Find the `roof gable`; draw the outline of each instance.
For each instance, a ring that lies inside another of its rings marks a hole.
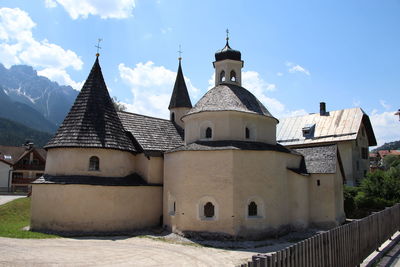
[[[55,135],[45,147],[45,149],[59,147],[78,147],[115,149],[127,151],[136,152],[134,145],[126,133],[116,112],[106,86],[97,57],[89,75],[81,91],[77,97],[74,104]]]

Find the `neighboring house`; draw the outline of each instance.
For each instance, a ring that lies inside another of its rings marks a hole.
[[[43,175],[46,161],[46,150],[39,148],[35,148],[32,143],[28,143],[21,147],[9,146],[4,146],[0,145],[0,189],[3,191],[30,191],[30,183]]]
[[[277,142],[286,147],[291,148],[300,148],[334,144],[338,146],[342,162],[343,162],[346,182],[347,185],[357,185],[369,170],[369,146],[374,146],[377,144],[373,130],[369,118],[361,108],[355,108],[332,111],[326,111],[326,106],[324,102],[320,102],[320,113],[314,113],[302,116],[283,118],[278,125],[277,130]]]
[[[0,192],[5,192],[9,191],[9,181],[10,173],[12,168],[12,164],[2,159],[1,154],[0,155]]]
[[[381,163],[381,159],[379,155],[379,153],[374,152],[370,152],[372,153],[369,153],[370,165],[370,171],[372,172],[376,170],[377,169],[381,168],[382,164]]]
[[[380,150],[376,152],[374,152],[369,154],[370,158],[370,165],[371,169],[383,168],[383,159],[388,155],[393,155],[400,156],[400,150]]]
[[[343,185],[344,175],[338,145],[328,145],[292,150],[276,143],[276,128],[278,121],[257,98],[241,85],[241,71],[243,64],[240,52],[232,49],[227,42],[225,47],[215,54],[215,85],[192,107],[184,79],[180,61],[169,107],[171,120],[166,120],[132,113],[115,111],[101,72],[98,55],[89,75],[73,106],[55,135],[46,146],[47,156],[45,175],[32,183],[31,229],[42,231],[75,232],[122,232],[162,225],[177,233],[202,232],[240,237],[259,237],[278,234],[288,230],[316,225],[330,227],[341,224],[345,218],[343,207]]]

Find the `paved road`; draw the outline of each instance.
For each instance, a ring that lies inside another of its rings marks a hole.
[[[389,267],[400,266],[400,243],[398,243],[395,247],[388,252],[379,262],[376,266],[381,267]]]
[[[256,253],[253,251],[236,251],[186,245],[174,244],[147,238],[130,237],[132,238],[108,239],[72,239],[68,238],[50,239],[22,239],[0,238],[0,266],[233,266],[245,261]]]
[[[23,196],[9,195],[0,195],[0,205],[2,205],[15,199],[26,197],[27,196]]]

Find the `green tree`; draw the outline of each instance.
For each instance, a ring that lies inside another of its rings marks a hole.
[[[383,158],[383,165],[386,171],[392,167],[396,167],[400,166],[400,155],[388,155]]]
[[[118,101],[117,97],[113,96],[115,97],[112,97],[112,101],[115,109],[117,112],[120,111],[126,111],[127,109],[125,105],[119,101]]]

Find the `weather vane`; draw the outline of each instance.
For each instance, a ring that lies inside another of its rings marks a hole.
[[[99,54],[99,49],[103,48],[101,47],[100,46],[100,42],[103,40],[100,38],[99,37],[97,45],[94,46],[97,48],[97,51],[96,55],[98,58]]]
[[[228,42],[229,38],[229,30],[227,27],[226,32],[226,39]]]
[[[181,61],[182,60],[182,56],[181,58],[183,51],[181,49],[181,45],[179,45],[179,51],[178,49],[179,56],[178,60]]]

